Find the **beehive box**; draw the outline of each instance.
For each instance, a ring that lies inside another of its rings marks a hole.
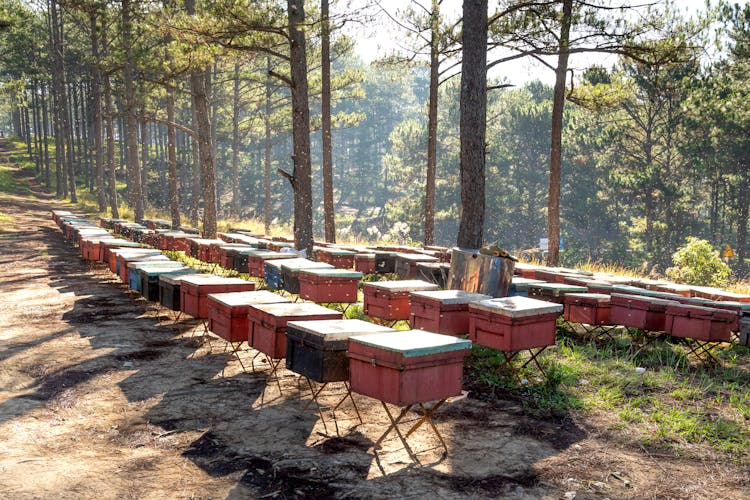
[[[353,391],[390,404],[405,406],[439,400],[460,394],[464,360],[470,352],[472,342],[454,337],[416,330],[372,334],[350,337],[347,355],[350,360],[350,384]]]
[[[739,341],[742,345],[750,347],[750,313],[743,313],[740,319]]]
[[[207,277],[212,276],[207,274],[198,274],[191,272],[180,274],[163,274],[159,276],[159,301],[162,306],[173,311],[181,311],[181,287],[182,279],[190,275]]]
[[[342,318],[342,313],[311,303],[288,303],[264,304],[251,305],[247,316],[252,323],[252,335],[251,344],[253,348],[274,359],[280,359],[286,357],[286,337],[287,323],[291,321],[329,320]]]
[[[254,304],[286,303],[291,302],[286,298],[268,291],[256,291],[209,294],[207,298],[209,326],[209,330],[218,336],[230,342],[250,342],[252,337],[251,325],[248,316],[250,306]]]
[[[335,269],[332,265],[322,262],[316,262],[308,259],[296,258],[292,259],[280,260],[281,275],[280,284],[282,289],[290,293],[299,294],[300,290],[299,274],[302,269]]]
[[[292,258],[290,259],[280,259],[268,260],[264,262],[264,278],[269,288],[273,290],[280,290],[284,289],[284,279],[283,266],[287,264],[292,267],[315,267],[319,265],[326,267],[329,265],[322,263],[317,263],[308,259],[300,258]]]
[[[144,262],[171,262],[169,258],[163,255],[158,251],[160,253],[153,255],[134,255],[120,254],[118,257],[118,265],[119,267],[118,274],[122,282],[127,284],[129,279],[129,266],[135,263]]]
[[[250,248],[246,249],[239,249],[235,251],[233,258],[233,262],[232,269],[240,273],[248,273],[248,262],[249,256],[256,253],[263,252],[263,251],[257,248]]]
[[[677,304],[677,302],[654,297],[613,293],[610,302],[610,322],[615,325],[620,325],[632,328],[636,328],[647,331],[663,332],[665,325],[665,313],[667,306]]]
[[[183,269],[185,268],[184,264],[168,260],[168,261],[158,260],[156,261],[132,262],[127,267],[128,279],[127,283],[129,288],[142,294],[144,289],[143,270],[154,268],[179,269]]]
[[[516,296],[486,300],[470,304],[469,309],[470,318],[469,327],[469,339],[478,344],[507,352],[512,352],[555,345],[556,319],[563,311],[562,305],[525,297]]]
[[[343,381],[349,381],[349,360],[346,355],[348,340],[351,336],[375,333],[392,332],[392,329],[371,323],[355,319],[295,321],[287,323],[286,337],[287,341],[286,356],[286,367],[291,370],[310,379],[320,383]]]
[[[730,330],[734,332],[740,332],[740,322],[743,315],[750,315],[750,303],[746,303],[733,301],[709,301],[702,303],[691,303],[691,305],[698,305],[706,307],[712,307],[720,309],[724,309],[734,311],[736,314],[730,326]],[[690,300],[696,300],[694,298]]]
[[[257,252],[247,254],[247,273],[255,277],[264,278],[265,274],[265,260],[275,260],[296,258],[296,254],[275,252],[271,251],[259,251]]]
[[[177,275],[197,274],[196,270],[186,267],[146,267],[138,270],[142,288],[141,293],[148,301],[160,302],[160,277],[172,275],[179,276]]]
[[[416,279],[434,283],[441,289],[445,289],[447,286],[447,282],[450,271],[450,264],[443,262],[419,262],[416,264],[417,274]]]
[[[196,318],[204,319],[208,319],[208,309],[207,298],[208,294],[217,293],[248,291],[254,290],[255,284],[251,282],[237,278],[228,278],[212,275],[193,275],[182,278],[180,288],[180,303],[181,311]]]
[[[736,311],[674,303],[667,306],[665,312],[665,323],[664,332],[675,337],[685,338],[713,342],[728,342],[732,336],[730,327],[736,316]]]
[[[418,263],[438,263],[439,259],[428,255],[416,253],[397,253],[395,257],[394,268],[394,272],[402,279],[414,279],[418,277],[417,266]]]
[[[109,265],[110,271],[119,276],[121,272],[120,267],[125,257],[132,259],[135,258],[144,258],[151,256],[163,256],[160,250],[140,248],[116,248],[110,250],[110,254]]]
[[[436,284],[420,280],[401,280],[399,281],[388,281],[364,283],[362,288],[364,297],[364,313],[371,317],[389,321],[408,320],[410,316],[409,297],[410,292],[423,291],[434,291],[439,289]]]
[[[536,283],[528,285],[528,297],[560,304],[564,304],[564,296],[568,293],[585,293],[589,290],[584,286],[568,285],[561,283]]]
[[[529,285],[535,284],[544,283],[543,281],[529,278],[519,277],[514,276],[511,281],[511,285],[509,291],[509,296],[521,296],[528,297],[528,289]]]
[[[564,317],[566,321],[591,325],[606,325],[610,324],[610,296],[605,294],[587,293],[574,293],[565,295],[564,312]]]
[[[410,322],[411,328],[448,335],[463,335],[469,333],[469,303],[491,299],[489,295],[468,292],[461,290],[439,290],[437,291],[419,291],[410,293]]]
[[[394,273],[396,252],[384,251],[375,251],[375,268],[377,273],[383,274]]]
[[[112,240],[102,240],[100,243],[100,251],[99,260],[110,266],[112,250],[120,248],[120,249],[124,249],[128,248],[133,249],[138,248],[142,248],[141,244],[122,239],[117,238]]]
[[[234,265],[234,259],[238,252],[242,250],[251,250],[254,248],[246,244],[236,243],[230,243],[219,246],[219,264],[222,268],[229,269],[233,269]]]
[[[362,272],[364,274],[370,274],[376,272],[375,261],[375,253],[357,253],[354,258],[355,265],[354,266],[356,271]]]
[[[324,248],[315,248],[315,257],[317,261],[327,263],[339,269],[350,269],[354,268],[356,252],[341,249],[333,247],[328,247]]]
[[[358,284],[362,277],[362,273],[355,271],[343,269],[316,269],[302,268],[299,273],[298,277],[300,285],[300,298],[320,303],[353,303],[357,301]]]
[[[101,246],[102,242],[115,240],[112,235],[105,237],[90,237],[82,240],[80,247],[82,258],[91,261],[96,261],[100,260],[101,252]]]
[[[548,283],[554,283],[563,284],[566,275],[558,269],[554,268],[537,268],[534,273],[534,279],[541,280]]]
[[[224,244],[223,240],[215,239],[191,238],[188,241],[190,245],[190,255],[195,258],[204,262],[212,262],[211,247],[212,244]]]
[[[589,293],[594,293],[610,295],[613,290],[613,285],[605,280],[590,280],[585,283],[585,285]]]

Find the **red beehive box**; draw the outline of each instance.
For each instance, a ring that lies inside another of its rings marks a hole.
[[[566,275],[556,270],[544,268],[537,268],[534,273],[533,279],[541,280],[550,283],[564,283]]]
[[[191,275],[181,279],[180,292],[180,304],[182,312],[190,315],[196,318],[204,319],[208,318],[208,306],[207,295],[215,293],[253,291],[255,287],[254,283],[237,278],[228,278],[212,275]]]
[[[564,296],[564,316],[565,320],[576,323],[581,323],[591,325],[606,325],[610,324],[610,296],[605,294],[589,293],[571,293]]]
[[[350,384],[353,391],[387,403],[404,406],[438,400],[460,394],[464,360],[470,351],[471,342],[464,339],[417,330],[370,334],[350,337],[347,355],[350,359]]]
[[[433,291],[438,290],[438,285],[420,280],[402,280],[398,281],[388,281],[363,283],[364,305],[364,313],[371,317],[391,321],[409,319],[410,314],[409,299],[410,292],[417,291]]]
[[[523,278],[530,279],[535,279],[536,271],[540,267],[532,265],[521,263],[515,263],[514,270],[514,274]]]
[[[230,342],[239,342],[248,341],[251,337],[250,326],[248,315],[250,305],[257,304],[280,303],[291,302],[286,298],[271,292],[263,290],[259,291],[236,292],[209,294],[207,298],[209,330],[218,336]]]
[[[119,264],[121,257],[144,257],[158,255],[162,255],[160,250],[140,248],[114,248],[109,251],[110,258],[108,263],[111,272],[119,275],[120,271],[119,268]]]
[[[247,255],[248,275],[255,277],[264,278],[265,274],[265,260],[273,260],[295,258],[298,256],[293,253],[285,253],[269,251],[259,251]]]
[[[92,238],[82,239],[80,247],[83,259],[94,261],[100,260],[101,250],[101,243],[104,241],[110,241],[115,239],[111,235],[110,237]]]
[[[298,276],[300,287],[300,298],[320,303],[350,303],[357,302],[358,283],[363,276],[360,272],[342,269],[336,269],[302,268]]]
[[[648,331],[655,331],[659,332],[664,331],[665,323],[665,313],[667,306],[678,303],[673,301],[646,296],[612,293],[610,303],[610,320],[611,324],[635,328]]]
[[[556,330],[556,319],[563,311],[562,305],[520,296],[497,298],[469,304],[470,319],[469,332],[469,339],[480,345],[497,349],[502,351],[511,352],[554,345]]]
[[[551,302],[555,302],[559,304],[564,304],[564,296],[569,293],[585,293],[589,290],[584,286],[571,285],[560,283],[530,283],[528,286],[528,297]]]
[[[726,342],[730,340],[730,327],[736,316],[736,312],[724,309],[719,309],[675,303],[667,306],[665,313],[665,333],[676,337],[715,342]]]
[[[355,255],[354,259],[355,265],[354,263],[355,270],[364,274],[371,274],[376,271],[375,264],[375,253],[360,253]]]
[[[286,357],[286,328],[289,321],[325,320],[330,319],[342,319],[342,313],[311,303],[290,303],[256,304],[249,307],[248,317],[251,324],[252,335],[249,340],[252,347],[274,359],[280,359]]]
[[[111,251],[117,249],[137,249],[142,248],[140,244],[122,239],[116,238],[112,240],[102,240],[100,243],[100,253],[99,260],[108,265],[111,263]]]
[[[429,291],[411,292],[410,297],[410,326],[415,329],[421,329],[426,331],[448,335],[458,335],[469,334],[469,303],[491,299],[489,295],[468,292],[461,290],[439,290],[437,291]]]
[[[736,312],[735,318],[730,325],[730,330],[734,332],[740,331],[740,321],[743,315],[750,315],[750,303],[745,303],[733,301],[720,301],[701,304],[697,304],[706,307],[713,307],[719,309],[724,309]]]
[[[354,268],[356,252],[330,247],[324,248],[315,248],[315,257],[317,261],[327,263],[339,269],[350,269]]]

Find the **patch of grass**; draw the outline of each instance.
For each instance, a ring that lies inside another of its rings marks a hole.
[[[721,366],[701,365],[688,355],[687,347],[682,344],[674,344],[665,336],[654,339],[647,345],[624,334],[612,340],[592,340],[560,330],[557,345],[542,355],[542,365],[548,372],[547,380],[520,386],[509,372],[496,370],[504,358],[491,350],[475,346],[466,365],[466,385],[478,398],[518,398],[529,411],[541,414],[567,412],[579,412],[592,416],[605,428],[617,431],[617,438],[635,447],[651,446],[677,453],[718,453],[728,460],[750,463],[750,349],[736,345],[719,348],[714,353],[721,361]],[[538,379],[538,370],[529,369],[520,376],[531,380]]]
[[[9,194],[25,194],[29,192],[29,188],[26,182],[16,179],[13,175],[13,169],[5,165],[0,165],[0,191]]]

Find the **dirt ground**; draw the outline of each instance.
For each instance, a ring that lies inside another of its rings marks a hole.
[[[554,419],[534,419],[515,401],[484,402],[470,395],[441,408],[435,422],[448,443],[449,454],[443,457],[437,440],[425,425],[408,438],[421,463],[415,465],[393,433],[375,454],[372,444],[388,425],[384,409],[372,399],[355,395],[364,423],[359,424],[350,404],[337,410],[339,437],[329,411],[325,412],[325,429],[308,391],[291,371],[280,371],[281,393],[264,366],[256,373],[243,373],[218,338],[203,344],[193,337],[194,321],[174,322],[172,315],[127,290],[101,265],[89,266],[64,239],[49,217],[51,208],[67,208],[29,183],[33,191],[27,196],[0,195],[0,212],[13,216],[14,222],[0,226],[0,490],[0,498],[422,498],[428,495],[438,498],[749,498],[750,474],[729,463],[718,464],[651,453],[625,444],[605,423],[574,414]],[[341,397],[342,387],[334,385],[322,400],[330,406]]]

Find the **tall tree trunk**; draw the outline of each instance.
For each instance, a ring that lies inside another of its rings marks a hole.
[[[38,92],[38,84],[35,80],[30,87],[29,95],[30,93],[31,116],[33,127],[33,145],[34,149],[33,160],[35,161],[36,175],[40,176],[42,172],[41,162],[42,154],[40,123],[39,109]]]
[[[111,91],[111,84],[109,74],[103,74],[104,92],[104,119],[106,132],[107,154],[107,165],[109,184],[109,203],[111,210],[111,214],[113,218],[119,218],[119,214],[116,185],[115,145],[113,115],[113,107]]]
[[[554,89],[551,131],[551,142],[548,205],[548,233],[549,247],[547,265],[556,267],[559,263],[560,229],[560,203],[562,162],[562,138],[563,116],[565,100],[565,87],[569,53],[569,37],[572,18],[572,6],[573,0],[563,0],[560,37],[559,42],[560,51],[558,57],[558,63],[555,70],[556,80]]]
[[[30,119],[29,108],[31,104],[31,99],[25,94],[29,91],[26,88],[24,93],[25,101],[23,109],[24,123],[24,127],[25,137],[27,149],[27,154],[30,161],[33,161],[32,142],[31,128]]]
[[[428,131],[427,162],[425,196],[425,206],[424,245],[434,245],[435,205],[436,177],[436,162],[437,142],[438,108],[439,64],[439,38],[440,0],[432,0],[430,52],[430,69],[428,115]]]
[[[460,103],[460,142],[461,200],[462,208],[457,243],[459,247],[478,248],[482,246],[485,211],[485,152],[487,87],[486,82],[487,69],[486,65],[488,4],[487,0],[463,0],[463,52]]]
[[[264,231],[266,235],[270,235],[271,217],[271,127],[270,123],[271,105],[271,84],[270,75],[266,79],[265,92],[264,133]],[[266,57],[266,65],[267,75],[269,75],[271,70],[271,62],[270,57]]]
[[[201,192],[204,206],[203,221],[203,229],[202,233],[204,238],[215,238],[217,233],[216,192],[212,139],[212,131],[208,97],[210,93],[208,78],[210,69],[204,70],[195,69],[190,72],[191,93],[195,119],[196,131],[200,161],[200,174],[202,186]],[[194,0],[186,0],[185,3],[188,14],[192,15],[195,13]]]
[[[324,213],[324,224],[325,240],[332,243],[336,242],[335,225],[335,215],[333,187],[332,147],[331,100],[331,78],[330,41],[329,0],[321,0],[321,60],[322,64],[321,101],[322,153],[322,162]]]
[[[199,145],[199,141],[195,137],[191,137],[192,165],[192,192],[191,215],[191,224],[196,228],[199,224],[199,215],[201,195],[201,182]],[[197,119],[195,106],[191,104],[192,118],[192,124],[193,130],[197,130]]]
[[[73,131],[71,123],[72,118],[71,113],[71,107],[67,93],[65,81],[63,81],[61,86],[63,94],[62,98],[63,104],[63,131],[66,142],[66,153],[68,168],[67,174],[68,178],[70,199],[73,204],[77,202],[76,182],[75,171],[75,164],[73,140]],[[63,68],[63,79],[65,78],[64,67]]]
[[[53,115],[55,142],[56,180],[57,180],[56,191],[57,196],[68,197],[68,190],[67,176],[68,170],[63,122],[64,110],[64,101],[61,88],[62,72],[61,62],[62,58],[62,48],[60,40],[60,29],[58,19],[58,13],[56,0],[49,0],[48,7],[50,13],[49,20],[50,44],[53,53],[52,58],[52,90],[54,111]]]
[[[86,166],[82,149],[83,142],[82,138],[81,129],[80,104],[77,90],[77,86],[74,82],[70,87],[69,91],[72,98],[72,111],[71,115],[72,121],[72,137],[74,141],[74,150],[75,152],[74,163],[82,167],[83,178],[84,186],[88,184],[88,171]]]
[[[48,87],[42,83],[41,92],[41,108],[42,116],[42,136],[44,151],[44,172],[45,184],[48,190],[51,186],[51,177],[49,153],[48,134],[49,123],[48,122],[48,109],[46,95]]]
[[[310,146],[310,126],[307,73],[304,0],[287,0],[290,43],[293,153],[294,170],[292,175],[286,174],[294,190],[294,236],[297,249],[306,251],[308,257],[312,257],[313,243],[312,193]]]
[[[130,198],[134,211],[135,220],[139,222],[144,218],[144,212],[143,199],[141,191],[141,179],[138,152],[138,123],[136,115],[136,110],[134,78],[134,63],[132,47],[131,0],[121,0],[122,10],[122,36],[125,47],[125,59],[123,67],[124,107],[126,123],[126,141],[127,159],[130,183]]]
[[[744,267],[747,254],[747,242],[748,226],[750,207],[750,196],[747,188],[750,184],[750,165],[746,165],[741,171],[740,177],[743,181],[739,190],[738,203],[739,201],[739,215],[737,218],[737,256],[741,269],[746,272]]]
[[[169,173],[168,177],[170,213],[173,229],[178,229],[181,225],[178,196],[177,175],[176,140],[176,131],[174,126],[175,118],[175,110],[174,87],[171,85],[167,87],[167,119],[168,123],[167,130],[167,142]]]
[[[232,144],[232,211],[235,217],[240,218],[239,184],[239,150],[240,146],[239,129],[240,99],[240,67],[239,63],[235,63],[234,67],[233,98],[233,110],[232,123],[233,127]]]
[[[148,123],[144,120],[139,120],[140,132],[141,154],[141,161],[140,165],[141,175],[141,191],[144,209],[148,206],[148,174],[149,152],[149,144]],[[141,117],[146,115],[145,103],[141,108]],[[145,101],[145,91],[143,91],[143,98]]]
[[[97,21],[97,9],[91,9],[89,16],[91,34],[92,56],[93,60],[92,65],[92,90],[91,94],[92,104],[93,126],[92,134],[93,138],[96,175],[96,185],[98,209],[102,213],[106,208],[106,202],[104,182],[104,157],[102,135],[101,74],[101,64],[99,50],[99,25]]]

